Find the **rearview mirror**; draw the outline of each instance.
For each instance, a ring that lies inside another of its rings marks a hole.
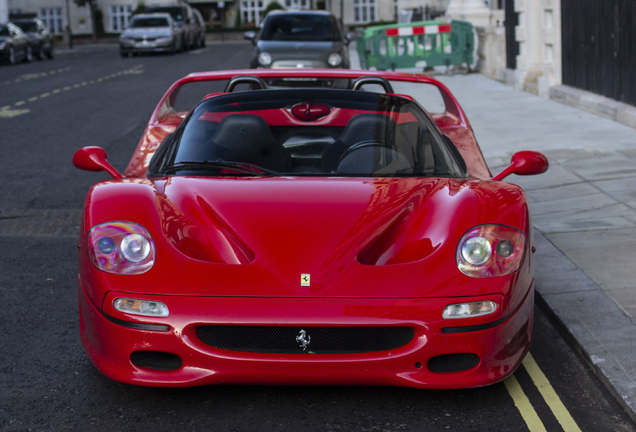
[[[244,33],[244,39],[252,41],[255,39],[256,35],[254,31],[248,31]]]
[[[531,175],[540,174],[546,172],[549,167],[549,163],[546,157],[541,153],[533,151],[521,151],[514,154],[511,160],[511,164],[497,175],[491,179],[499,182],[511,174],[522,175]]]
[[[87,146],[76,151],[72,160],[74,166],[80,169],[90,171],[107,171],[114,179],[124,178],[108,161],[106,151],[100,147],[92,146]]]

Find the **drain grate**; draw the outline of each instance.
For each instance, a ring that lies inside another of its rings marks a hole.
[[[0,237],[78,237],[81,221],[82,213],[82,209],[0,209]]]

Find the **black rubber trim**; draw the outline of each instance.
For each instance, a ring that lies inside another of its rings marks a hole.
[[[160,331],[164,332],[170,330],[170,326],[166,325],[148,324],[131,322],[119,319],[111,316],[107,314],[102,311],[100,311],[103,316],[109,321],[127,328],[137,329],[139,330]]]
[[[469,332],[485,330],[493,328],[500,325],[506,321],[518,311],[528,298],[527,295],[524,299],[517,307],[514,311],[498,320],[489,323],[477,325],[469,326],[450,327],[446,327],[441,329],[442,333],[448,334]]]

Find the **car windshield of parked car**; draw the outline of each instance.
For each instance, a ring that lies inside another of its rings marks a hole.
[[[10,33],[8,27],[5,25],[1,25],[0,23],[0,36],[10,36]]]
[[[339,41],[340,37],[337,26],[328,15],[310,14],[275,14],[270,16],[265,20],[260,36],[260,40],[269,41]]]
[[[164,17],[141,17],[137,18],[133,18],[129,24],[128,28],[145,28],[164,27],[168,27],[169,25],[168,19]]]
[[[25,32],[30,32],[34,33],[37,32],[37,24],[34,22],[15,22],[14,24],[24,31]]]
[[[174,136],[164,142],[151,162],[148,172],[149,176],[164,175],[210,176],[225,175],[359,176],[366,177],[418,177],[423,176],[466,177],[453,152],[444,141],[432,119],[417,105],[409,99],[397,96],[349,90],[301,89],[294,90],[280,89],[239,92],[212,97],[201,102],[184,121]]]
[[[184,21],[183,10],[180,6],[175,6],[173,7],[147,7],[146,10],[147,13],[169,13],[175,21]]]

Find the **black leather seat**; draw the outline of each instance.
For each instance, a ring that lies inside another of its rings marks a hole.
[[[275,171],[287,172],[291,170],[292,161],[290,152],[281,145],[274,137],[268,125],[261,116],[249,114],[231,114],[222,119],[212,137],[212,142],[215,153],[215,158],[235,162],[243,162],[255,164]]]
[[[396,123],[390,116],[383,114],[360,114],[351,118],[340,136],[335,142],[325,149],[322,155],[322,164],[325,172],[335,172],[341,157],[349,147],[361,142],[370,141],[392,145],[395,138]]]

